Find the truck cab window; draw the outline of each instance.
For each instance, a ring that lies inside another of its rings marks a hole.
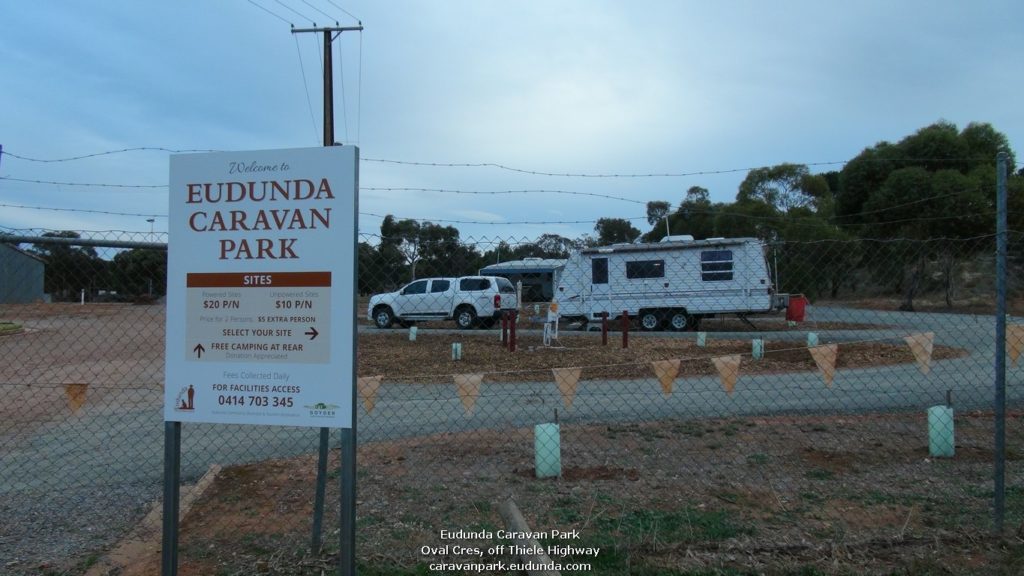
[[[426,292],[428,280],[421,280],[412,283],[407,286],[403,289],[402,294],[406,295],[423,294],[427,293]]]

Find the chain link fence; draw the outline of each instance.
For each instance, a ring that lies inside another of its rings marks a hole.
[[[672,573],[713,569],[885,572],[912,567],[970,571],[967,549],[985,569],[1018,568],[990,538],[993,516],[995,319],[994,236],[965,239],[764,242],[740,239],[683,240],[648,245],[556,246],[522,238],[435,240],[364,236],[359,247],[359,276],[357,561],[363,574],[510,573],[534,540],[563,573]],[[166,257],[161,235],[38,233],[0,243],[0,572],[14,574],[152,574],[159,568]],[[310,551],[318,430],[305,428],[186,424],[182,440],[182,574],[320,574],[338,560],[338,431],[332,431],[323,550]],[[1007,380],[1006,522],[1015,531],[1024,519],[1024,482],[1018,462],[1024,452],[1018,317],[1024,313],[1023,257],[1015,233],[1011,238]],[[509,540],[508,497],[513,498],[534,539]]]

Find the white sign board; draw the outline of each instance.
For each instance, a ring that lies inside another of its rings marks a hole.
[[[166,421],[256,424],[352,428],[355,369],[355,310],[358,148],[336,147],[200,154],[172,155],[170,161],[165,413]]]

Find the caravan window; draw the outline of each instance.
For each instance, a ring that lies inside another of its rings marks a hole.
[[[733,279],[733,252],[730,250],[711,250],[701,252],[701,277],[703,281],[727,281]]]
[[[592,284],[608,284],[608,258],[594,258],[592,261]]]
[[[644,261],[634,261],[626,263],[626,278],[631,279],[658,278],[664,278],[664,260],[648,260]]]

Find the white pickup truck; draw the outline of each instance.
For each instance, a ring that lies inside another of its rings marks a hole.
[[[389,328],[395,321],[405,327],[419,321],[442,320],[454,320],[459,328],[467,329],[479,326],[491,327],[503,312],[515,310],[519,307],[516,289],[507,278],[491,276],[468,276],[456,278],[428,278],[414,281],[395,292],[372,295],[368,308],[368,318],[379,328]]]

